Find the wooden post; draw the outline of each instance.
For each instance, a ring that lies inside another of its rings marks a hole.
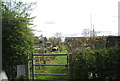
[[[73,79],[73,72],[72,59],[72,53],[69,53],[69,79]]]
[[[32,81],[34,81],[34,57],[32,53]]]
[[[30,78],[30,66],[29,55],[27,59],[29,60],[26,62],[26,74],[28,81]]]
[[[67,59],[66,57],[67,63],[67,78],[69,78],[69,54],[67,54]]]

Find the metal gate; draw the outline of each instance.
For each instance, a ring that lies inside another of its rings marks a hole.
[[[32,59],[33,57],[32,64],[32,80],[34,81],[35,79],[35,75],[43,75],[43,76],[47,75],[56,76],[54,75],[66,76],[70,77],[71,80],[72,76],[72,54],[70,53],[66,54],[32,54]],[[34,56],[66,56],[67,57],[66,62],[67,60],[67,64],[35,64],[34,60]],[[35,66],[67,66],[67,73],[65,74],[45,74],[41,73],[43,74],[39,73],[35,73]]]

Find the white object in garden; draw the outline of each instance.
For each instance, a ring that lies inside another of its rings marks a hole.
[[[24,76],[26,76],[26,65],[17,65],[17,77]]]

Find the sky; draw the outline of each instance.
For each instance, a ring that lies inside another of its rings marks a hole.
[[[55,33],[58,32],[62,33],[64,37],[67,36],[81,36],[81,31],[82,33],[83,29],[90,29],[91,27],[91,23],[94,25],[95,31],[112,31],[112,33],[117,33],[118,29],[118,4],[119,0],[22,0],[20,1],[29,2],[37,2],[36,10],[35,8],[34,11],[33,9],[32,16],[36,16],[33,23],[38,26],[34,27],[35,30],[36,28],[36,32],[34,32],[36,36],[41,36],[39,35],[43,34],[43,36],[49,37],[54,36]]]

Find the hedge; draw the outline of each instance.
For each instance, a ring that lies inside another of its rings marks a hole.
[[[110,79],[111,80],[119,79],[120,75],[119,76],[120,60],[120,48],[117,48],[113,47],[115,48],[111,47],[113,48],[109,48],[98,50],[94,50],[86,51],[85,49],[83,50],[78,50],[73,52],[73,67],[72,65],[73,69],[73,79],[83,79],[81,80],[86,79],[102,79],[106,80],[106,81]]]

